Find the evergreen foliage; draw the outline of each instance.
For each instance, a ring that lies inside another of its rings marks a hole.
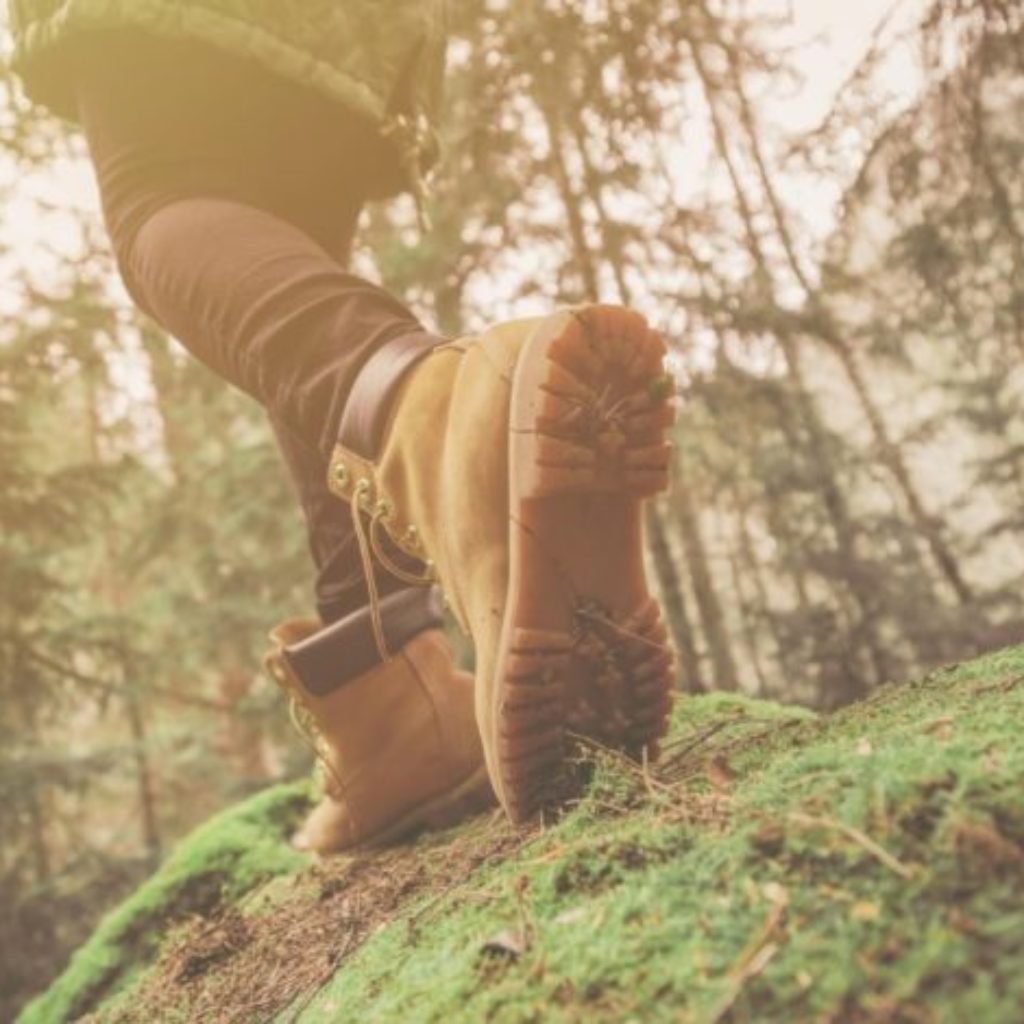
[[[434,232],[418,238],[408,204],[372,208],[357,268],[377,276],[450,334],[559,303],[599,300],[635,304],[671,338],[680,391],[675,488],[648,516],[651,561],[678,649],[682,690],[744,692],[828,710],[868,696],[881,683],[1010,642],[1024,632],[1024,374],[1024,195],[1022,191],[1022,9],[1010,0],[930,0],[911,35],[922,56],[926,87],[911,109],[896,113],[884,99],[881,67],[893,39],[882,32],[818,129],[794,138],[771,119],[793,72],[776,23],[752,5],[652,0],[465,2],[454,5],[446,152],[430,203]],[[5,71],[0,80],[0,203],[13,213],[0,229],[0,842],[0,1018],[42,989],[105,910],[162,860],[169,845],[215,811],[256,789],[303,774],[310,756],[288,727],[279,693],[258,671],[266,630],[279,618],[308,612],[310,572],[299,514],[260,411],[193,363],[134,311],[117,284],[96,211],[55,193],[51,169],[82,170],[82,142],[20,100]],[[799,203],[798,182],[826,183],[845,196],[836,229],[823,233]],[[27,209],[34,219],[33,244],[17,234]]]

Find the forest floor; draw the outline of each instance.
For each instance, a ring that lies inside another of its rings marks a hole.
[[[210,821],[182,843],[155,876],[106,919],[53,986],[21,1013],[20,1024],[48,1024],[85,1017],[94,1022],[552,1021],[795,1022],[799,1021],[1018,1024],[1024,1010],[1024,646],[881,690],[868,701],[829,716],[723,695],[680,700],[664,759],[650,772],[592,750],[593,780],[578,802],[557,823],[515,832],[495,813],[396,849],[318,862],[292,851],[286,840],[311,799],[307,784],[271,789]]]

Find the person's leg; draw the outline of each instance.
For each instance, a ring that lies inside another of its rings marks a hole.
[[[410,312],[386,292],[346,272],[344,267],[374,155],[364,127],[328,102],[242,61],[196,45],[128,33],[107,36],[79,54],[79,104],[118,263],[133,299],[214,371],[265,405],[304,507],[317,574],[317,604],[326,622],[364,605],[367,594],[348,507],[325,488],[327,460],[348,391],[369,356],[394,339],[433,343]]]
[[[318,573],[314,588],[318,615],[323,623],[334,623],[365,603],[367,598],[364,571],[352,525],[349,507],[329,490],[326,479],[326,468],[321,454],[315,447],[301,438],[280,420],[271,417],[271,424],[291,475],[303,509],[307,527],[310,551]],[[381,580],[385,592],[391,589]]]
[[[403,304],[378,287],[347,272],[301,230],[267,212],[219,197],[176,200],[152,214],[132,239],[120,242],[120,260],[139,304],[215,372],[259,401],[275,419],[320,453],[326,467],[352,384],[371,355],[396,339],[413,336],[431,338]]]
[[[392,341],[424,337],[423,330],[401,304],[376,287],[347,273],[301,231],[263,211],[222,199],[186,199],[173,202],[150,216],[130,244],[121,244],[120,257],[138,303],[216,373],[251,395],[267,409],[298,489],[309,526],[311,546],[319,574],[316,588],[318,609],[327,622],[366,604],[367,588],[347,507],[326,488],[326,469],[351,387],[370,356]],[[401,585],[392,577],[380,575],[380,593],[388,593]]]
[[[102,160],[104,132],[84,118],[106,197],[113,194],[118,159],[138,171],[131,149],[146,130],[141,191],[128,191],[123,230],[109,214],[127,279],[143,305],[215,369],[266,404],[276,418],[329,464],[329,487],[370,521],[358,547],[369,564],[382,534],[413,557],[422,552],[475,646],[477,735],[449,705],[467,706],[452,684],[451,656],[436,630],[437,616],[410,588],[324,630],[279,632],[274,677],[312,711],[333,749],[364,742],[365,763],[331,762],[333,771],[379,782],[347,810],[342,787],[322,807],[331,824],[314,842],[319,848],[392,828],[371,823],[381,806],[394,826],[406,828],[403,806],[411,799],[416,822],[425,821],[436,796],[448,811],[477,783],[481,737],[492,782],[510,818],[523,822],[564,797],[567,736],[579,733],[640,758],[654,756],[666,723],[672,685],[672,661],[658,607],[648,592],[643,559],[643,502],[667,486],[671,457],[663,340],[636,314],[600,305],[502,325],[436,352],[410,372],[408,359],[439,347],[394,299],[346,272],[319,242],[315,226],[290,212],[302,208],[300,183],[318,159],[315,131],[297,140],[291,170],[283,172],[262,134],[279,143],[292,122],[269,119],[245,89],[212,131],[210,107],[224,92],[216,59],[183,107],[176,89],[188,94],[197,67],[186,53],[149,92],[143,87],[149,64],[131,72],[140,96],[124,131],[114,122],[112,160]],[[120,77],[95,110],[116,113],[125,80]],[[430,681],[439,683],[415,709],[403,701]],[[431,633],[421,658],[410,657],[412,641]],[[154,198],[154,168],[171,184]],[[461,745],[443,730],[459,720]],[[155,102],[164,117],[157,130],[150,122]],[[336,170],[348,170],[346,153],[339,153]]]
[[[327,488],[327,464],[353,384],[370,379],[376,393],[406,365],[439,344],[394,297],[346,271],[344,264],[372,164],[365,128],[305,90],[279,82],[261,68],[187,41],[154,40],[137,35],[102,39],[81,59],[80,108],[120,269],[136,302],[217,373],[266,407],[302,500],[316,564],[319,620],[291,621],[275,627],[266,668],[314,724],[315,746],[326,775],[324,795],[294,838],[296,846],[324,853],[398,838],[421,828],[448,825],[493,799],[475,720],[472,678],[456,671],[435,589],[411,584],[422,563],[407,556],[399,572],[373,574],[368,547],[381,551],[382,538]],[[388,402],[358,403],[357,434],[371,447]],[[366,570],[378,583],[377,600],[369,600]]]

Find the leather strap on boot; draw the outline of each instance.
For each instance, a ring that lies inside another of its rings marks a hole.
[[[419,360],[447,342],[424,332],[395,338],[377,349],[360,370],[347,402],[340,425],[338,441],[344,448],[369,460],[374,459],[379,451],[394,391],[404,376]]]
[[[371,608],[366,607],[296,643],[280,648],[280,658],[289,674],[308,692],[317,697],[324,697],[380,664],[383,660],[376,640]],[[426,630],[440,627],[443,621],[441,600],[437,590],[433,587],[401,590],[381,599],[378,606],[380,623],[389,651],[400,651],[410,639]]]

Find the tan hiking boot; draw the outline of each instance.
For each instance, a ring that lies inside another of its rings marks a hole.
[[[438,608],[428,606],[428,591],[403,591],[388,597],[380,604],[380,619],[394,655],[383,663],[377,654],[368,609],[326,629],[313,620],[292,620],[277,626],[271,635],[276,647],[266,657],[267,668],[311,720],[324,780],[324,797],[292,839],[295,847],[324,854],[396,841],[422,829],[446,827],[493,802],[474,715],[472,677],[454,669],[450,649],[440,629]]]
[[[371,460],[350,440],[378,407],[387,378],[387,356],[358,381],[345,414],[356,430],[343,423],[330,470],[330,487],[369,518],[369,532],[358,513],[363,547],[387,565],[378,527],[406,553],[424,559],[476,649],[476,709],[491,781],[511,820],[524,821],[562,796],[566,732],[578,732],[637,757],[655,757],[671,701],[674,662],[658,607],[649,594],[643,562],[643,500],[668,486],[670,451],[665,435],[674,415],[663,365],[665,346],[639,315],[620,308],[594,306],[549,317],[500,325],[474,338],[439,347],[407,372],[390,397],[390,413]]]

